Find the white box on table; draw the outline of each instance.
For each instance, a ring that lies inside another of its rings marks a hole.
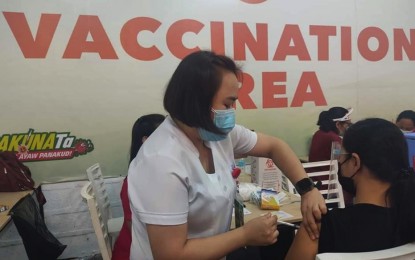
[[[272,159],[259,157],[252,157],[251,172],[251,182],[257,184],[263,188],[272,188],[279,192],[281,191],[282,185],[282,173],[280,169],[273,163]]]

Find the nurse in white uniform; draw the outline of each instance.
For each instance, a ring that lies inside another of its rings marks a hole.
[[[306,180],[307,176],[298,159],[286,143],[277,138],[253,132],[241,126],[235,124],[235,113],[233,106],[238,97],[239,84],[237,78],[240,72],[237,66],[230,58],[207,51],[198,51],[184,58],[175,71],[167,87],[164,98],[164,106],[170,115],[146,141],[135,159],[131,162],[128,174],[129,194],[133,220],[132,233],[131,259],[222,259],[229,253],[243,246],[268,245],[276,242],[278,234],[276,217],[269,214],[247,222],[242,228],[229,231],[232,215],[232,210],[236,189],[235,182],[232,177],[232,170],[235,166],[233,154],[258,156],[271,158],[293,183]],[[309,229],[311,238],[318,231],[315,223],[326,211],[324,200],[318,190],[312,187],[302,195],[303,221]]]

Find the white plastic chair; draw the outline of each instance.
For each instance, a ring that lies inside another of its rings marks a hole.
[[[108,232],[108,228],[106,223],[103,218],[102,211],[101,211],[92,188],[91,182],[88,182],[81,190],[81,195],[87,203],[88,207],[90,213],[93,226],[97,239],[102,258],[104,260],[110,260],[112,256],[112,245],[111,238]]]
[[[113,218],[111,213],[109,200],[101,170],[100,166],[97,162],[86,170],[88,178],[90,182],[99,212],[99,215],[107,230],[110,236],[111,246],[114,241],[116,237],[120,231],[123,223],[124,217]]]
[[[329,208],[344,208],[345,206],[343,193],[342,188],[338,180],[337,175],[338,167],[337,160],[328,161],[323,161],[302,163],[303,167],[307,171],[309,178],[313,179],[319,176],[328,176],[322,182],[321,188],[319,189],[321,193],[324,197],[327,204]],[[291,193],[298,194],[293,184],[289,181],[290,180],[283,175],[283,187],[286,187],[287,191]],[[314,172],[310,172],[311,170],[315,170]],[[321,168],[326,169],[321,171]]]
[[[339,182],[337,173],[338,171],[338,164],[337,160],[328,160],[326,161],[310,162],[302,164],[304,168],[307,172],[308,176],[313,179],[319,176],[330,176],[325,180],[321,181],[322,183],[320,191],[324,195],[327,206],[328,204],[330,209],[334,207],[339,208],[344,208],[345,206],[344,197],[342,187]],[[319,169],[313,172],[309,172],[316,167],[322,167],[327,169],[323,171]]]
[[[400,246],[388,249],[376,251],[367,252],[351,253],[325,253],[317,254],[315,259],[318,260],[358,260],[362,259],[369,260],[378,260],[385,259],[402,260],[415,259],[415,241],[407,244]]]

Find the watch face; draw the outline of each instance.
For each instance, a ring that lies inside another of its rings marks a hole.
[[[299,194],[301,195],[309,191],[314,188],[314,184],[312,180],[309,178],[305,178],[297,182],[297,184],[295,186]]]

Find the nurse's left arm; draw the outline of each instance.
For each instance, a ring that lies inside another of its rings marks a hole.
[[[259,133],[257,133],[257,142],[253,148],[246,154],[248,155],[260,157],[271,158],[277,166],[290,180],[294,185],[300,180],[308,177],[297,156],[288,145],[282,140],[278,138]],[[318,189],[315,188],[301,196],[301,209],[303,217],[303,223],[311,239],[316,239],[319,235],[319,229],[317,225],[321,220],[321,216],[327,212],[327,208],[324,199]]]

